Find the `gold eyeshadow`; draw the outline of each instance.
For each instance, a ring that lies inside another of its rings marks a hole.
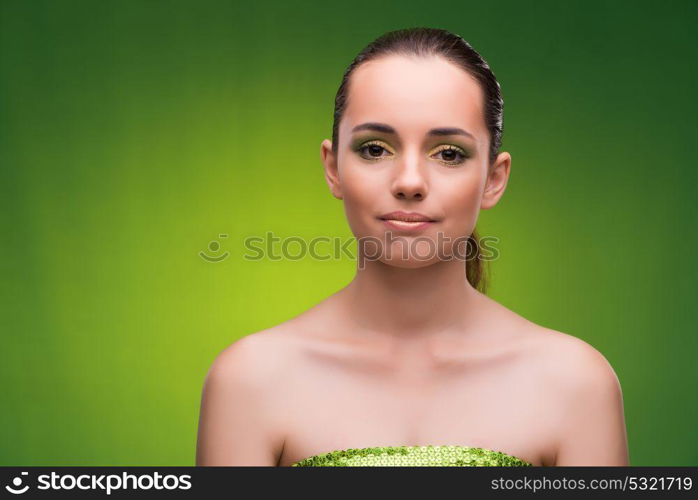
[[[361,158],[370,161],[378,161],[386,157],[384,156],[371,157],[363,155],[361,151],[370,146],[378,146],[392,154],[395,154],[391,147],[384,141],[376,138],[359,138],[353,141],[351,147],[352,151],[356,152]],[[448,160],[442,159],[438,161],[450,166],[456,166],[461,164],[474,155],[467,149],[450,143],[443,143],[434,147],[429,155],[430,157],[445,151],[452,151],[460,155],[461,159],[453,160]]]

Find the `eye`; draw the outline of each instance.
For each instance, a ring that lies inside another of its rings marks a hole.
[[[456,146],[450,145],[444,145],[439,147],[435,154],[442,154],[442,159],[446,164],[451,165],[457,165],[462,164],[465,160],[469,158],[470,156],[466,151]]]
[[[440,154],[442,162],[450,166],[460,165],[471,156],[468,152],[458,146],[446,144],[439,147],[432,156]],[[370,161],[375,161],[385,157],[384,152],[388,152],[391,156],[393,153],[384,147],[383,142],[374,140],[363,143],[354,150],[363,158]]]
[[[383,157],[382,152],[387,151],[387,149],[380,142],[376,141],[370,141],[363,144],[358,148],[356,150],[362,158],[373,161],[374,160],[378,160]]]

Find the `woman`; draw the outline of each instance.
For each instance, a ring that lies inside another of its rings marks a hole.
[[[482,245],[474,231],[480,209],[492,208],[503,195],[510,174],[511,154],[500,151],[503,103],[498,83],[487,64],[469,44],[456,35],[440,29],[416,28],[387,33],[365,48],[347,69],[336,98],[332,140],[320,144],[325,177],[333,196],[343,201],[348,222],[358,241],[359,264],[352,282],[304,313],[281,324],[239,339],[217,356],[209,371],[203,388],[196,465],[628,465],[628,455],[621,388],[612,367],[598,351],[580,339],[532,323],[484,295]]]

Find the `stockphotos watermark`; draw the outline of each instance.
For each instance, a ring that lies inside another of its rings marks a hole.
[[[28,472],[21,472],[19,476],[13,478],[10,485],[5,486],[6,491],[16,495],[20,495],[34,489],[55,491],[62,490],[83,490],[102,491],[109,495],[115,490],[188,490],[192,487],[190,475],[163,475],[157,472],[150,474],[131,474],[127,473],[102,475],[86,474],[77,475],[69,474],[60,474],[56,473],[37,475],[36,484],[33,488],[28,484]]]
[[[347,238],[320,236],[308,239],[298,236],[281,237],[269,231],[263,236],[247,236],[242,241],[245,251],[243,258],[250,261],[269,260],[273,261],[288,260],[294,261],[306,258],[322,261],[344,259],[356,259],[355,249],[360,249],[358,267],[362,270],[368,261],[387,260],[431,261],[436,260],[458,260],[467,261],[477,258],[483,261],[491,261],[499,258],[500,252],[497,246],[500,240],[494,236],[478,237],[464,236],[453,238],[440,232],[434,236],[424,236],[408,237],[388,231],[383,238],[375,237]],[[220,240],[229,238],[227,233],[220,233],[217,240],[210,241],[206,250],[202,250],[197,254],[205,261],[214,263],[221,262],[229,257],[230,251],[224,250]]]

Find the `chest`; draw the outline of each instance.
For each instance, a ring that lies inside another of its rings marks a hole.
[[[549,438],[538,417],[545,398],[525,377],[517,377],[515,372],[495,373],[463,366],[429,367],[415,364],[398,369],[388,370],[355,369],[351,370],[325,367],[320,374],[310,370],[303,374],[303,384],[297,384],[286,418],[285,442],[281,465],[287,465],[303,458],[327,451],[378,446],[455,445],[479,447],[502,451],[540,463],[545,460]]]

